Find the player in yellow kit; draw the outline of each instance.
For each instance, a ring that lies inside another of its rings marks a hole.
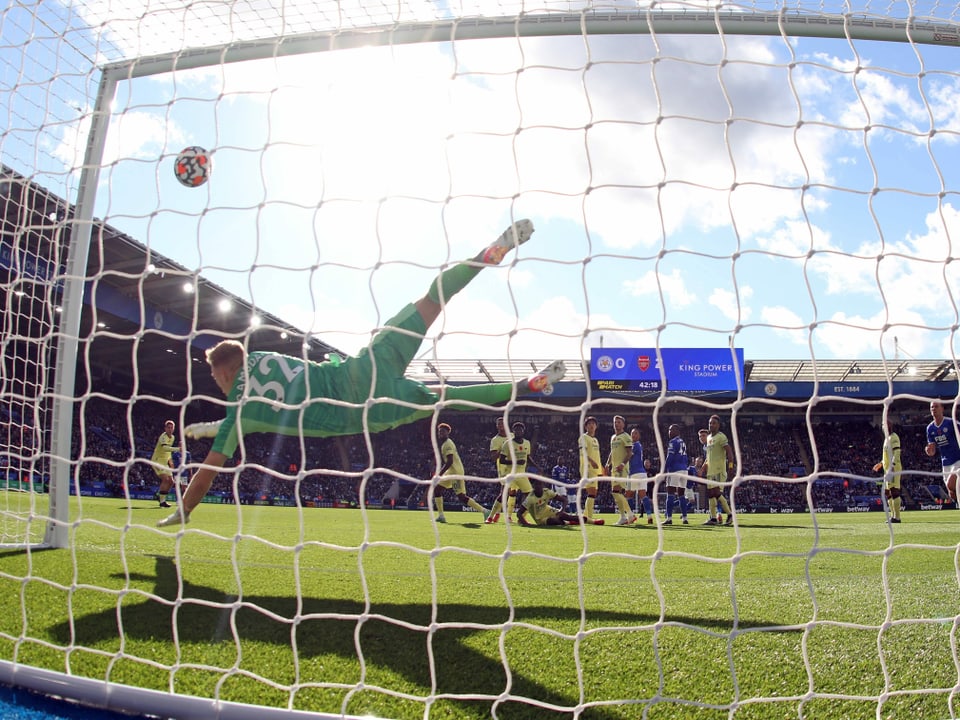
[[[503,479],[510,471],[510,464],[506,463],[501,463],[501,450],[504,444],[512,437],[506,429],[504,418],[501,416],[496,418],[496,426],[497,432],[491,439],[489,445],[489,451],[491,459],[494,463],[497,471],[497,476],[503,484]],[[486,516],[485,523],[489,524],[493,524],[499,521],[500,513],[498,508],[502,506],[502,502],[495,503],[490,513]]]
[[[607,474],[611,477],[613,499],[620,515],[616,525],[628,525],[636,521],[636,516],[630,508],[625,492],[630,486],[629,478],[630,472],[630,461],[633,451],[633,442],[630,434],[626,432],[626,422],[623,416],[617,415],[613,417],[614,431],[610,441],[610,450],[606,465]]]
[[[898,434],[894,430],[891,422],[887,420],[887,431],[883,448],[881,461],[873,467],[874,471],[884,471],[884,492],[888,505],[890,517],[889,522],[894,523],[901,523],[901,474],[903,470],[901,456],[901,442]]]
[[[519,493],[529,494],[533,489],[527,471],[528,465],[542,466],[532,458],[532,444],[525,436],[525,424],[517,420],[511,427],[512,435],[502,443],[499,458],[499,466],[507,468],[507,472],[501,476],[505,485],[506,499],[507,522],[511,521],[516,505]],[[503,506],[502,498],[498,498],[491,509],[490,518],[498,516]]]
[[[716,517],[718,501],[727,516],[725,526],[733,525],[733,515],[729,504],[722,491],[722,485],[727,482],[733,477],[734,463],[734,453],[726,435],[720,431],[720,417],[714,414],[709,420],[708,426],[709,432],[706,443],[706,461],[701,470],[701,475],[706,478],[708,502],[710,517],[706,525],[720,525]]]
[[[440,449],[441,464],[437,472],[436,483],[438,490],[435,494],[434,499],[438,513],[437,522],[445,523],[443,489],[453,490],[463,505],[471,508],[483,514],[485,519],[488,515],[487,510],[466,493],[465,471],[461,458],[454,442],[450,437],[452,429],[448,423],[441,423],[437,428],[437,432]]]
[[[159,436],[151,459],[153,470],[160,480],[160,485],[154,497],[158,502],[160,508],[169,508],[170,504],[165,500],[174,483],[172,455],[176,442],[174,435],[175,423],[171,419],[164,423],[164,432]]]
[[[584,422],[584,431],[579,438],[578,445],[580,464],[581,485],[587,496],[583,511],[584,517],[592,523],[596,498],[598,493],[598,479],[601,475],[602,471],[599,441],[596,437],[598,423],[595,417],[589,415]]]
[[[579,517],[555,507],[550,504],[555,498],[560,497],[555,490],[545,487],[543,481],[536,479],[531,481],[532,492],[525,496],[517,511],[518,523],[527,527],[544,526],[579,525],[581,521]],[[534,523],[527,522],[526,517],[528,513]],[[594,524],[603,524],[602,519]]]

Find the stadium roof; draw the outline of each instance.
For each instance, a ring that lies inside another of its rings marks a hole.
[[[751,382],[812,382],[829,383],[857,381],[861,382],[938,381],[956,380],[957,374],[953,361],[940,359],[930,360],[905,359],[883,360],[841,360],[837,359],[815,360],[761,360],[748,358],[745,362],[745,378]],[[421,359],[413,363],[408,374],[424,382],[437,382],[439,378],[453,382],[473,382],[519,380],[541,369],[550,363],[552,359],[499,360],[451,360]],[[566,381],[583,382],[588,376],[588,361],[566,360],[568,371]]]

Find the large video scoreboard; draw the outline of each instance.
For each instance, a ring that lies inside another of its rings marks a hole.
[[[667,392],[692,392],[737,391],[744,383],[744,356],[741,348],[613,348],[591,348],[590,379],[593,390],[612,392],[635,392],[640,393],[661,392],[665,380]]]

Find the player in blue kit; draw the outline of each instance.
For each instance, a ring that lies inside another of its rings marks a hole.
[[[689,524],[688,516],[688,506],[686,496],[687,474],[689,466],[689,460],[684,440],[680,435],[680,425],[672,424],[668,429],[668,442],[664,465],[664,470],[667,480],[667,495],[664,525],[673,525],[672,519],[673,511],[678,502],[683,524]]]
[[[571,484],[570,479],[570,471],[563,457],[558,457],[556,465],[552,468],[551,475],[553,481],[556,487],[565,489],[567,501],[567,512],[576,514],[578,502],[578,489],[576,484]]]
[[[925,449],[927,456],[934,457],[939,451],[943,472],[943,480],[950,496],[955,505],[957,504],[957,479],[960,472],[960,443],[958,443],[957,431],[953,418],[945,418],[943,403],[939,400],[933,400],[930,404],[930,410],[933,420],[927,427],[926,432],[927,444]]]
[[[652,500],[648,495],[647,465],[644,459],[639,426],[635,426],[631,430],[632,452],[629,462],[630,481],[631,485],[630,490],[637,496],[637,515],[641,517],[646,513],[648,518],[648,524],[653,524],[653,505]]]

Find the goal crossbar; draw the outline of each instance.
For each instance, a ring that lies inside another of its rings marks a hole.
[[[483,39],[596,35],[690,34],[717,34],[800,37],[907,42],[960,47],[960,25],[914,18],[901,20],[872,16],[801,12],[756,13],[724,10],[671,12],[650,9],[636,12],[594,12],[534,14],[508,18],[474,17],[443,21],[398,23],[354,29],[306,33],[276,39],[236,42],[218,46],[181,51],[103,65],[104,73],[122,79],[141,77],[177,70],[194,69],[218,64],[372,46]]]

